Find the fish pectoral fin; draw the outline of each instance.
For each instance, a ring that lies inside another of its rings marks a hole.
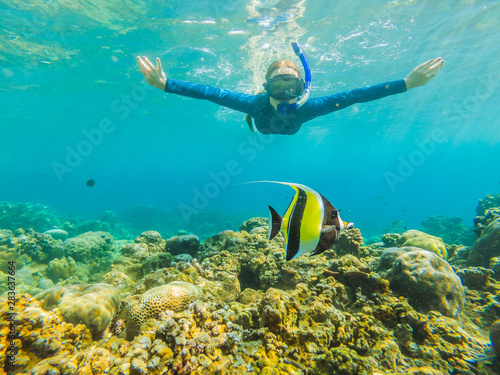
[[[340,232],[336,227],[332,225],[333,226],[328,226],[324,227],[321,231],[320,239],[314,251],[311,255],[316,255],[320,254],[329,249],[333,246],[333,244],[337,242],[340,234]]]
[[[283,219],[270,205],[269,207],[270,211],[269,226],[269,241],[273,239],[279,232],[281,229]]]

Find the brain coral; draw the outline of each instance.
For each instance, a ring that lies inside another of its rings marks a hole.
[[[108,284],[97,284],[77,285],[66,287],[54,287],[46,290],[36,296],[37,299],[43,301],[43,308],[48,310],[57,307],[68,322],[75,324],[84,323],[95,338],[100,336],[111,321],[120,304],[120,295],[114,287]]]
[[[431,252],[423,250],[414,250],[405,253],[396,258],[394,264],[387,275],[393,289],[397,292],[405,296],[415,308],[426,312],[430,310],[436,310],[449,317],[455,317],[460,311],[465,304],[465,293],[460,279],[455,273],[449,264],[443,259]]]
[[[201,290],[195,285],[187,282],[176,281],[154,288],[147,291],[141,295],[132,296],[124,301],[127,314],[127,339],[130,340],[138,334],[140,326],[148,319],[151,318],[157,319],[158,315],[166,310],[180,311],[186,308],[189,304],[197,299],[201,294]]]
[[[430,251],[438,255],[443,259],[447,259],[448,255],[444,242],[441,238],[432,236],[423,232],[415,230],[409,230],[402,235],[398,240],[397,245],[401,247],[404,246],[411,246],[418,247],[422,249]]]

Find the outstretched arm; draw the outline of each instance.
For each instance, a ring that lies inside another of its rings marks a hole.
[[[171,78],[167,79],[163,71],[160,59],[156,58],[157,67],[154,67],[152,63],[144,56],[143,57],[137,56],[137,62],[141,72],[145,78],[147,83],[166,92],[198,99],[204,99],[235,110],[249,114],[253,114],[261,108],[256,104],[259,100],[258,96],[244,94],[212,87],[206,85],[177,80]]]
[[[428,82],[434,77],[444,64],[444,60],[440,57],[439,58],[430,60],[418,66],[414,69],[406,76],[404,80],[406,85],[407,90],[424,85]]]
[[[153,65],[148,59],[147,57],[143,56],[144,57],[137,56],[137,62],[139,66],[141,72],[145,78],[147,83],[153,86],[162,90],[165,90],[166,81],[167,79],[165,73],[163,72],[161,62],[159,58],[156,58],[157,65],[156,69]]]

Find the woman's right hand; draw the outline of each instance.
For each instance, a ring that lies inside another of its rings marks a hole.
[[[159,58],[156,58],[157,65],[156,69],[153,65],[145,56],[141,57],[137,55],[137,62],[139,66],[141,72],[145,78],[147,83],[151,85],[164,91],[166,83],[167,78],[162,69],[162,66]]]

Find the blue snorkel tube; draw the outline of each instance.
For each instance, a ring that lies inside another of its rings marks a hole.
[[[308,99],[311,89],[311,74],[309,66],[304,54],[300,47],[298,43],[292,42],[291,44],[295,54],[299,57],[304,69],[305,73],[305,86],[304,91],[302,95],[296,103],[291,104],[285,103],[281,103],[277,105],[278,112],[281,114],[287,114],[293,110],[297,109],[303,105]]]

